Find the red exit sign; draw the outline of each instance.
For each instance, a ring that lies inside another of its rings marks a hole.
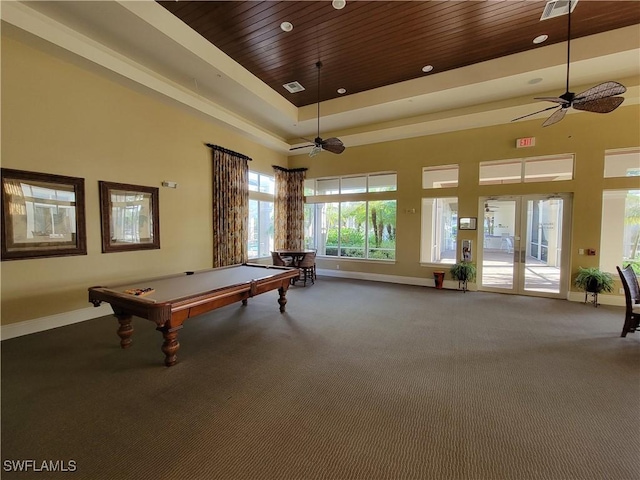
[[[522,148],[531,147],[535,146],[535,137],[527,137],[523,138],[518,138],[516,141],[516,148]]]

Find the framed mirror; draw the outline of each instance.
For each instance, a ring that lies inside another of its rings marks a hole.
[[[477,217],[460,217],[459,222],[459,230],[476,230]]]
[[[1,260],[10,260],[73,255],[87,255],[84,200],[84,179],[80,178],[1,168],[2,196],[2,215]]]
[[[102,236],[102,252],[106,253],[126,251],[160,249],[159,226],[159,188],[99,181]]]

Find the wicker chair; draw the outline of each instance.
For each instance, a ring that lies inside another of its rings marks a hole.
[[[285,257],[281,256],[278,252],[273,251],[271,252],[272,258],[272,264],[275,266],[291,266],[293,262],[293,258],[291,257]]]
[[[313,285],[315,283],[316,273],[316,264],[315,266],[316,252],[306,253],[300,262],[299,261],[298,267],[301,271],[302,281],[303,279],[303,285],[306,286],[307,279],[310,279]]]
[[[640,288],[638,284],[638,279],[633,269],[630,265],[622,269],[616,266],[621,279],[625,295],[626,310],[625,311],[625,320],[622,332],[620,337],[625,337],[630,332],[634,332],[640,327]]]

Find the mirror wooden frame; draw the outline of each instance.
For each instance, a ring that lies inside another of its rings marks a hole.
[[[99,181],[101,221],[102,243],[102,252],[107,253],[156,249],[160,249],[159,216],[159,188],[103,181]],[[123,205],[113,205],[119,202]]]
[[[87,255],[86,239],[84,179],[58,175],[1,168],[2,231],[1,240],[1,261],[78,255]]]

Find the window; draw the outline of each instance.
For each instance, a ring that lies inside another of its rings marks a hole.
[[[395,260],[396,232],[396,200],[378,200],[376,201],[363,201],[308,204],[305,209],[305,247],[316,249],[319,255],[342,257],[385,260]]]
[[[514,161],[482,162],[480,163],[479,178],[479,184],[484,185],[520,183],[522,174],[522,162],[519,160]]]
[[[604,178],[619,177],[625,177],[640,176],[640,149],[632,149],[630,150],[623,150],[612,152],[606,152],[605,156],[604,171]]]
[[[358,193],[397,191],[397,173],[373,173],[368,174],[355,176],[347,176],[331,178],[311,179],[305,179],[304,186],[305,195],[309,196],[322,195],[334,195]]]
[[[421,258],[422,263],[434,263],[453,264],[456,260],[457,238],[458,200],[456,196],[447,198],[422,198]]]
[[[573,156],[567,156],[556,158],[538,158],[524,160],[524,183],[570,180],[573,178]]]
[[[370,192],[397,191],[397,174],[393,173],[378,173],[376,174],[370,174],[368,177],[368,191]]]
[[[275,195],[275,177],[261,174],[260,173],[249,171],[249,192],[260,192],[272,195]]]
[[[248,258],[255,259],[262,257],[270,257],[270,253],[274,247],[274,207],[275,177],[249,171],[249,206],[248,229]]]
[[[631,263],[635,264],[636,272],[640,271],[640,222],[640,190],[605,190],[603,192],[600,255],[600,269],[612,273],[617,272],[615,267]]]
[[[571,180],[573,177],[573,155],[561,155],[563,156],[543,157],[497,161],[481,162],[479,172],[479,185],[485,185],[505,184],[518,183],[545,182]]]
[[[305,180],[305,193],[308,202],[305,206],[305,248],[317,249],[318,254],[333,257],[386,260],[395,260],[396,230],[396,199],[388,199],[388,193],[380,198],[381,192],[391,192],[396,190],[397,177],[395,173],[386,172],[330,178]],[[336,202],[314,203],[313,195],[336,195]]]
[[[366,176],[360,176],[356,177],[343,177],[341,180],[340,193],[344,194],[351,193],[363,193],[367,191],[367,180]]]
[[[447,165],[431,167],[424,167],[422,175],[422,188],[426,189],[429,188],[441,188],[458,187],[458,173],[459,169],[457,164],[453,164],[451,165]]]

